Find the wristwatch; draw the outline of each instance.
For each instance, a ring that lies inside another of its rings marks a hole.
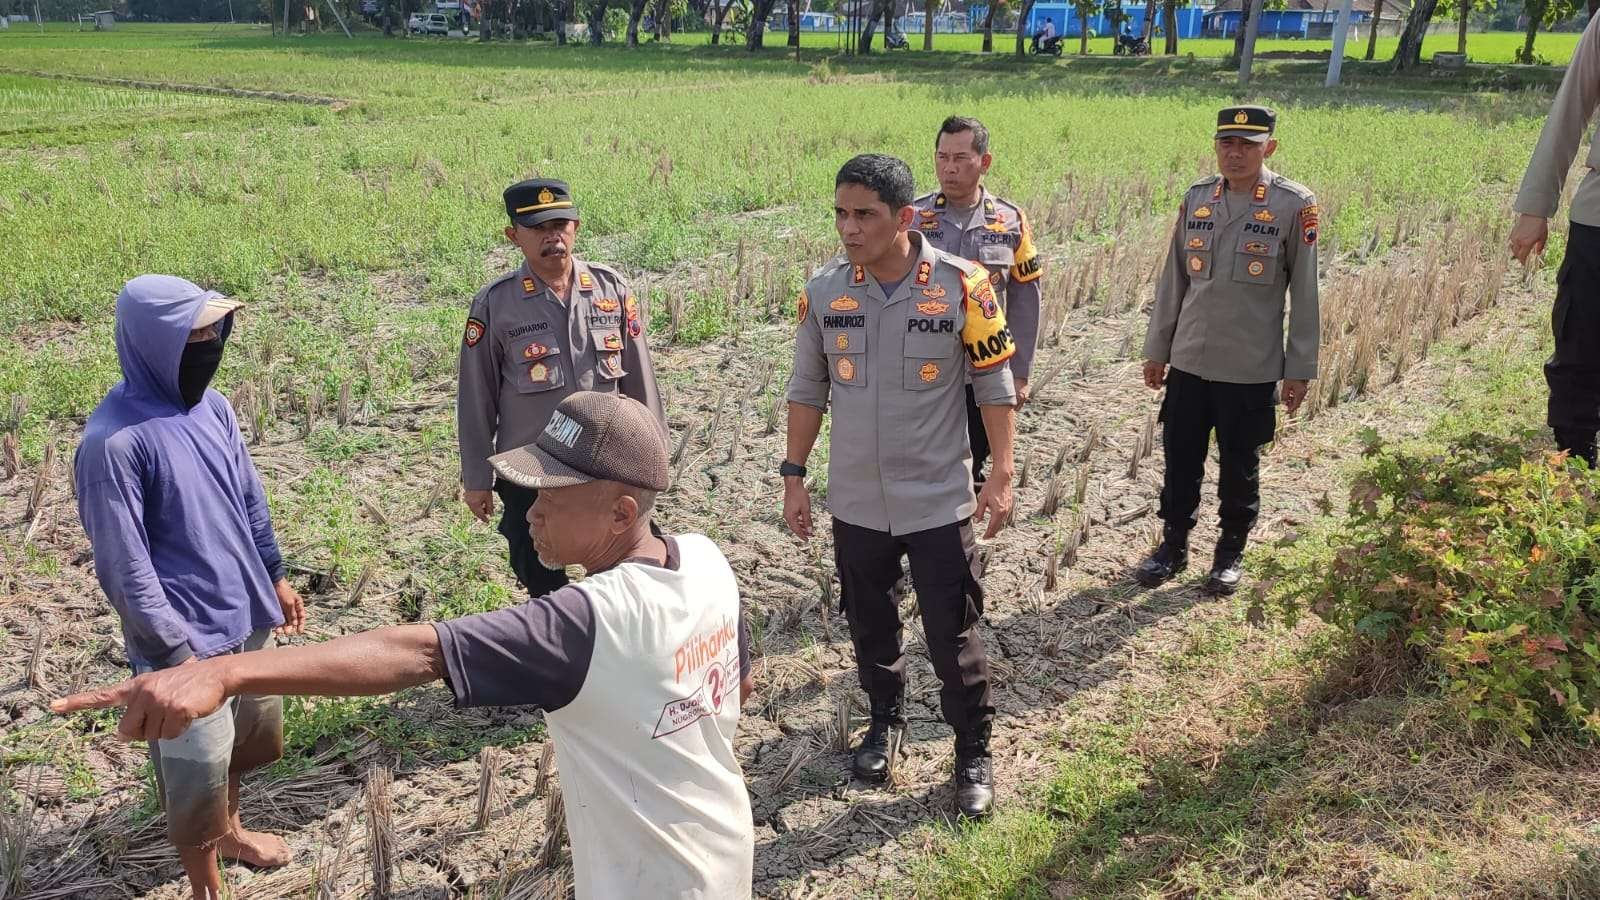
[[[785,460],[780,463],[778,471],[781,477],[798,477],[804,479],[807,474],[807,470],[805,466],[796,464]]]

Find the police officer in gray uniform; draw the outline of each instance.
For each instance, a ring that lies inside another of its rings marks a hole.
[[[645,404],[665,429],[665,420],[653,372],[639,305],[622,276],[609,267],[576,258],[572,249],[581,219],[566,183],[551,179],[532,179],[514,184],[503,193],[509,222],[504,235],[523,252],[524,264],[483,287],[472,303],[461,347],[457,414],[464,500],[478,520],[487,522],[494,511],[496,492],[504,505],[498,528],[507,541],[512,569],[529,594],[538,598],[568,583],[564,572],[543,567],[528,537],[525,518],[538,492],[495,477],[489,456],[535,442],[561,400],[575,391],[621,392]]]
[[[1166,582],[1187,567],[1189,531],[1194,527],[1211,431],[1215,429],[1220,456],[1219,492],[1221,531],[1206,591],[1232,594],[1240,581],[1242,553],[1259,512],[1259,450],[1275,433],[1277,388],[1290,415],[1296,413],[1317,373],[1319,334],[1317,267],[1318,207],[1311,190],[1268,170],[1263,162],[1276,151],[1274,111],[1260,106],[1229,107],[1219,112],[1215,146],[1220,173],[1201,180],[1189,189],[1182,204],[1146,333],[1143,380],[1152,390],[1167,385],[1161,411],[1166,472],[1158,511],[1165,524],[1161,546],[1135,570],[1135,579],[1149,588]],[[1286,294],[1289,301],[1287,336],[1284,328]]]
[[[1040,316],[1039,280],[1043,273],[1027,219],[1021,208],[990,193],[982,182],[993,161],[987,128],[976,118],[952,116],[944,120],[936,137],[935,168],[941,190],[918,197],[913,204],[917,211],[916,228],[932,246],[983,265],[988,270],[1018,350],[1009,363],[1015,383],[1018,409],[1025,405]],[[974,392],[967,387],[968,433],[973,456],[973,479],[980,488],[989,448]]]
[[[1590,137],[1584,175],[1572,195],[1564,255],[1557,274],[1557,291],[1552,313],[1553,352],[1544,367],[1549,393],[1547,416],[1557,447],[1596,466],[1596,434],[1600,427],[1600,144],[1588,127],[1600,100],[1600,17],[1591,17],[1576,47],[1528,165],[1513,207],[1517,217],[1509,238],[1511,253],[1524,264],[1543,253],[1548,236],[1548,220],[1557,210],[1571,165],[1586,135]]]
[[[982,266],[938,250],[913,229],[913,179],[904,161],[872,153],[849,160],[836,176],[835,219],[846,254],[820,268],[802,292],[789,401],[786,460],[782,463],[785,520],[797,535],[809,539],[812,530],[805,464],[832,403],[828,492],[842,604],[851,630],[862,687],[870,697],[871,724],[854,756],[854,772],[865,781],[882,781],[887,775],[889,730],[903,724],[904,657],[894,588],[908,556],[933,666],[942,683],[941,710],[956,732],[956,805],[963,816],[984,817],[992,804],[993,775],[989,747],[993,706],[983,641],[975,628],[984,607],[972,521],[989,521],[986,537],[999,533],[1011,508],[1015,393],[1008,365],[1016,350],[988,275]],[[970,378],[994,452],[994,471],[976,498],[971,484],[964,392]]]

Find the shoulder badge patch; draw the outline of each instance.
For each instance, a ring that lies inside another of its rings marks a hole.
[[[797,324],[803,324],[807,317],[809,309],[809,304],[807,294],[803,290],[798,301]]]
[[[481,340],[485,332],[485,324],[474,318],[469,318],[467,321],[464,334],[464,342],[467,347],[475,347]]]
[[[1318,236],[1319,218],[1319,208],[1317,204],[1313,203],[1304,207],[1300,213],[1301,225],[1304,243],[1309,246],[1315,244]]]

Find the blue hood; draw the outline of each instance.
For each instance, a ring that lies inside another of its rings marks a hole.
[[[128,281],[117,297],[115,339],[123,380],[122,397],[181,412],[186,411],[178,385],[179,364],[189,336],[207,301],[221,295],[181,278],[165,275],[143,275]],[[219,330],[225,341],[232,328],[234,316],[230,313],[219,322]]]

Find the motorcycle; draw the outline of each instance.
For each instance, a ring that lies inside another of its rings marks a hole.
[[[1058,35],[1041,40],[1035,40],[1031,47],[1030,52],[1036,55],[1051,55],[1059,57],[1063,52],[1064,36]]]
[[[909,43],[903,32],[896,29],[885,34],[884,45],[886,50],[905,50],[910,48]]]
[[[1149,56],[1151,52],[1148,40],[1141,36],[1119,36],[1114,46],[1114,55],[1139,56]]]

